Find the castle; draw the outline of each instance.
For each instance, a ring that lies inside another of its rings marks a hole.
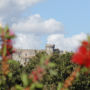
[[[49,55],[57,51],[57,52],[62,53],[64,52],[59,50],[60,49],[55,49],[55,45],[47,44],[44,50],[40,50],[28,49],[16,49],[16,54],[15,52],[12,56],[12,59],[20,62],[20,64],[24,65],[23,66],[27,64],[30,59],[31,58],[37,54],[39,52],[45,51],[48,55]]]

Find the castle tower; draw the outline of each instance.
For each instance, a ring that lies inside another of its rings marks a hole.
[[[48,55],[53,54],[55,47],[55,45],[53,44],[47,44],[46,47],[46,52]]]

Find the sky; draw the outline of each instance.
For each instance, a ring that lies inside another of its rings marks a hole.
[[[15,45],[14,43],[15,48],[35,49],[44,49],[46,44],[55,44],[56,48],[58,48],[61,50],[65,50],[72,51],[77,49],[77,48],[81,43],[81,41],[86,39],[88,33],[89,35],[90,31],[90,0],[0,0],[0,22],[4,27],[7,23],[9,25],[10,29],[14,31],[16,34]]]

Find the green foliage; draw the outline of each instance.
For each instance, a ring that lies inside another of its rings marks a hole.
[[[37,83],[33,83],[30,88],[30,90],[42,90],[43,86],[43,84],[36,82]]]
[[[46,57],[45,56],[47,55],[46,52],[40,52],[38,53],[37,53],[35,57],[31,58],[27,65],[26,65],[24,69],[27,73],[31,73],[34,68],[37,68],[35,67],[41,64],[42,64]]]
[[[12,88],[12,90],[23,90],[26,86],[30,87],[30,90],[42,90],[43,87],[43,90],[60,90],[60,87],[61,89],[63,83],[65,80],[77,66],[78,65],[75,65],[71,62],[70,61],[72,54],[73,53],[68,53],[60,55],[58,53],[54,53],[52,57],[51,55],[50,61],[48,65],[48,67],[46,67],[46,72],[41,81],[31,84],[32,81],[29,78],[28,80],[28,75],[30,75],[30,74],[36,67],[41,65],[41,67],[44,62],[46,58],[47,54],[45,52],[41,52],[36,55],[36,56],[31,59],[30,60],[29,62],[25,67],[21,66],[19,62],[13,60],[9,60],[8,62],[10,67],[10,74],[9,72],[6,78],[2,73],[0,69],[0,90],[9,90],[7,89]],[[84,67],[81,71],[79,76],[75,81],[71,87],[69,87],[69,90],[90,90],[90,72],[89,74],[85,74],[85,72],[88,70],[85,68]],[[1,63],[0,66],[1,68]]]
[[[73,82],[73,85],[68,89],[71,90],[81,90],[79,89],[84,90],[90,90],[90,74],[87,74],[87,75],[84,73],[80,72],[80,76]]]
[[[24,88],[22,86],[18,85],[16,85],[14,89],[15,90],[15,89],[18,90],[24,90]]]
[[[10,68],[10,71],[6,77],[2,74],[2,71],[0,70],[0,90],[8,90],[10,88],[16,85],[16,84],[19,84],[22,85],[22,80],[21,80],[21,76],[20,76],[23,70],[23,67],[17,61],[14,61],[14,60],[9,60],[8,64],[9,63],[9,68]],[[0,64],[0,67],[1,67],[1,64]],[[1,62],[0,62],[1,63]],[[1,68],[0,68],[1,69]]]
[[[58,83],[58,85],[57,90],[60,90],[62,88],[63,84],[64,83]]]
[[[21,75],[22,83],[23,81],[23,86],[26,87],[29,85],[29,81],[28,76],[26,73],[24,73]]]
[[[14,33],[10,31],[10,30],[7,25],[5,28],[0,27],[0,40],[2,44],[0,51],[0,55],[2,60],[0,60],[0,90],[34,90],[59,90],[61,89],[63,84],[65,80],[72,72],[77,66],[78,65],[75,65],[71,62],[70,61],[72,54],[73,53],[68,53],[60,55],[58,52],[55,52],[52,56],[48,56],[46,52],[39,52],[35,57],[31,58],[28,64],[24,67],[18,62],[13,60],[11,60],[11,56],[14,52],[12,43],[12,39],[15,37]],[[88,69],[84,67],[82,67],[80,72],[76,73],[78,77],[69,89],[70,90],[90,90],[90,73],[88,73]],[[88,36],[88,42],[90,42],[90,36]]]
[[[3,56],[7,56],[6,55],[7,48],[6,45],[4,45],[3,52]]]

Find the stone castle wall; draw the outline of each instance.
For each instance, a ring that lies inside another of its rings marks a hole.
[[[30,59],[31,58],[37,54],[38,52],[42,51],[46,51],[46,53],[50,55],[51,54],[55,51],[57,51],[55,50],[59,51],[59,49],[55,49],[55,45],[52,45],[48,44],[47,46],[46,44],[45,50],[41,50],[27,49],[16,49],[16,54],[15,52],[12,56],[12,59],[18,61],[23,65],[26,65]]]
[[[31,58],[36,55],[36,53],[40,51],[40,50],[27,49],[16,49],[16,52],[12,55],[12,59],[18,61],[23,65],[26,65],[27,63],[30,59]]]

